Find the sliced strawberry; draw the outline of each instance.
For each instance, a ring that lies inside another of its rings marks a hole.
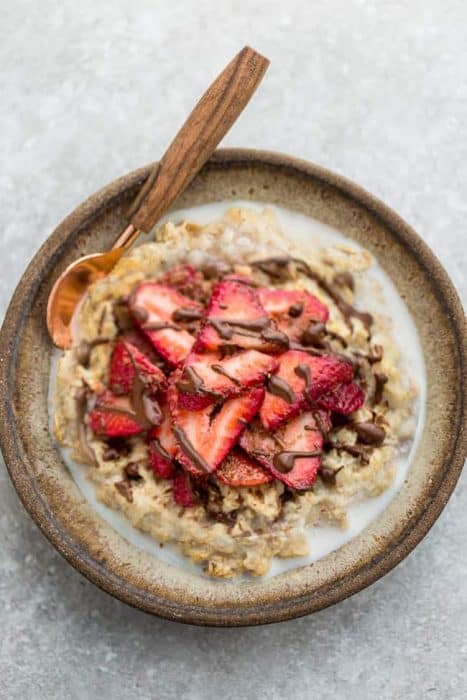
[[[147,388],[149,393],[154,394],[165,387],[166,383],[165,377],[162,371],[156,366],[134,345],[127,341],[122,340],[117,343],[112,354],[110,365],[109,387],[116,395],[129,394],[133,387],[136,372]]]
[[[329,317],[329,310],[316,297],[305,291],[293,291],[270,288],[258,288],[258,293],[260,301],[268,315],[274,319],[279,329],[288,335],[290,340],[295,341],[299,340],[309,325],[311,321],[326,323]]]
[[[243,348],[267,351],[276,351],[284,348],[284,340],[270,339],[265,330],[271,330],[271,322],[260,302],[258,295],[253,287],[234,278],[222,280],[215,285],[208,307],[206,323],[198,337],[195,348],[196,352],[209,351],[216,351],[220,346],[233,345]]]
[[[175,475],[174,460],[178,449],[178,445],[172,430],[172,420],[167,403],[162,403],[161,408],[163,419],[159,426],[153,428],[148,435],[148,449],[151,466],[154,473],[161,478],[166,479],[171,478]]]
[[[200,476],[215,471],[226,456],[235,443],[242,431],[258,410],[264,397],[264,389],[260,388],[253,389],[235,398],[227,400],[222,406],[219,412],[213,415],[214,405],[195,411],[187,410],[179,405],[177,391],[172,386],[169,390],[169,404],[173,420],[175,425],[174,430],[179,446],[177,458],[193,475]]]
[[[273,376],[286,385],[291,391],[289,401],[271,392],[274,382],[278,383],[276,379],[270,382],[260,413],[261,421],[264,427],[269,430],[274,430],[281,424],[301,411],[306,405],[305,388],[313,401],[321,395],[329,391],[339,384],[350,381],[354,372],[353,366],[343,358],[336,355],[313,356],[301,351],[291,350],[280,356],[278,372]],[[310,371],[310,384],[308,388],[304,373],[299,370]]]
[[[165,360],[158,354],[153,346],[142,332],[137,328],[127,331],[119,337],[119,340],[129,343],[134,346],[155,365],[165,372],[168,372],[168,366]]]
[[[272,435],[265,431],[260,424],[256,423],[242,434],[240,441],[242,448],[273,474],[277,478],[293,489],[302,490],[310,488],[314,482],[317,474],[321,459],[319,455],[313,456],[314,452],[321,452],[323,444],[323,434],[318,430],[316,422],[311,412],[305,412],[291,420]],[[320,420],[328,422],[328,417],[323,415]]]
[[[188,331],[183,328],[183,320],[174,321],[173,314],[180,309],[189,309],[198,315],[202,313],[202,307],[196,302],[182,295],[176,290],[164,285],[148,282],[143,282],[136,289],[131,296],[129,304],[130,311],[136,323],[161,356],[174,366],[181,365],[190,351],[194,342],[194,338]]]
[[[199,270],[188,264],[182,264],[170,269],[161,277],[160,282],[165,285],[172,287],[185,296],[193,300],[202,300],[204,296],[203,281],[203,276]]]
[[[223,357],[218,353],[191,353],[186,360],[179,385],[179,404],[185,408],[196,410],[215,402],[239,395],[245,388],[264,384],[267,376],[277,368],[277,358],[252,350],[243,350],[234,355]]]
[[[173,478],[173,497],[175,502],[184,508],[196,506],[196,501],[191,486],[188,475],[184,473],[180,472]]]
[[[99,435],[103,435],[109,437],[126,437],[138,434],[148,428],[140,422],[134,413],[129,398],[122,396],[116,396],[109,391],[106,391],[98,397],[94,408],[89,414],[89,424],[93,432]]]
[[[320,396],[317,400],[317,404],[322,407],[329,410],[343,415],[347,415],[361,408],[364,403],[365,397],[365,393],[361,387],[355,382],[339,385],[329,392]]]
[[[234,448],[222,463],[216,472],[216,477],[222,483],[234,487],[252,487],[272,481],[273,475],[260,466],[258,462],[252,458],[240,449]]]

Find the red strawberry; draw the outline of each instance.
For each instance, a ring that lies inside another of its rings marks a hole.
[[[234,487],[252,487],[272,481],[273,477],[269,472],[264,469],[253,459],[240,449],[234,448],[223,462],[216,472],[216,477],[222,483]]]
[[[329,317],[329,310],[316,297],[305,291],[293,291],[270,288],[258,288],[258,293],[260,301],[268,315],[274,319],[279,329],[285,333],[293,341],[298,341],[306,330],[311,321],[326,323]]]
[[[190,484],[188,475],[180,472],[173,478],[173,497],[175,502],[184,508],[196,506],[196,503],[192,489]]]
[[[240,443],[243,449],[252,456],[266,468],[278,479],[295,490],[302,490],[310,488],[314,482],[317,474],[321,459],[319,455],[313,456],[313,452],[321,452],[323,444],[323,437],[311,412],[305,412],[291,420],[273,435],[267,433],[259,423],[246,430],[240,438]],[[321,412],[320,418],[322,422],[330,423],[327,414]],[[299,454],[295,458],[294,453]]]
[[[212,353],[199,354],[191,352],[186,361],[179,385],[179,404],[185,408],[196,410],[219,400],[224,400],[238,395],[247,387],[264,384],[266,375],[271,373],[277,368],[277,358],[253,350],[245,350],[223,358],[220,354]],[[196,388],[199,380],[200,386]],[[185,391],[182,386],[186,387]]]
[[[175,289],[182,294],[192,299],[198,300],[202,300],[204,296],[203,283],[203,276],[199,270],[188,264],[182,264],[170,269],[161,277],[160,282]]]
[[[194,476],[201,476],[216,470],[235,443],[242,431],[258,410],[264,397],[264,389],[260,388],[253,389],[235,398],[227,400],[222,406],[219,412],[213,416],[214,405],[195,411],[190,411],[180,406],[178,400],[178,392],[172,385],[169,389],[169,404],[172,417],[175,425],[174,430],[179,446],[177,458]]]
[[[180,309],[190,309],[197,315],[201,314],[203,308],[197,303],[182,295],[174,289],[160,284],[149,282],[142,282],[131,295],[129,306],[130,312],[138,325],[160,355],[172,365],[177,366],[181,365],[189,353],[194,342],[194,338],[188,331],[183,329],[183,321],[173,319],[174,312]]]
[[[162,404],[161,409],[163,418],[161,423],[150,431],[148,435],[148,449],[152,469],[156,476],[165,479],[172,478],[175,472],[173,460],[177,452],[178,446],[174,435],[172,431],[172,419],[167,404]]]
[[[104,393],[97,397],[95,408],[89,413],[89,424],[93,432],[99,435],[104,435],[108,437],[125,437],[138,434],[148,428],[140,422],[132,409],[130,401],[127,397],[121,396],[116,396],[109,391],[105,391]]]
[[[320,396],[317,400],[317,404],[322,407],[329,410],[343,415],[347,415],[359,409],[363,405],[365,398],[365,394],[362,388],[354,382],[339,385],[329,392]]]
[[[137,371],[140,378],[144,383],[150,393],[155,394],[161,389],[165,387],[166,381],[165,377],[161,370],[150,361],[138,348],[127,341],[122,340],[117,343],[113,351],[110,364],[110,370],[109,385],[111,390],[116,394],[129,394],[132,390],[135,377]]]
[[[277,379],[273,379],[270,383],[260,413],[261,421],[264,427],[269,430],[274,430],[282,423],[300,412],[306,405],[306,399],[305,395],[306,383],[302,370],[310,373],[311,382],[307,391],[311,399],[316,400],[320,395],[329,391],[339,384],[350,381],[354,372],[353,366],[346,360],[335,355],[312,356],[302,351],[292,350],[280,355],[278,372],[274,376],[291,389],[290,402],[270,391]],[[299,374],[295,371],[298,367]]]
[[[198,337],[195,348],[196,352],[209,351],[216,351],[221,346],[232,345],[244,348],[271,351],[283,349],[285,341],[263,337],[263,333],[272,328],[270,320],[260,302],[256,290],[236,278],[219,281],[215,286],[209,303],[206,323]]]

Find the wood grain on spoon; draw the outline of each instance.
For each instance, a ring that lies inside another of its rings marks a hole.
[[[90,284],[108,274],[125,251],[141,232],[149,232],[178,196],[197,174],[247,104],[269,65],[269,61],[249,47],[244,47],[211,85],[198,103],[141,189],[128,213],[129,222],[108,252],[88,255],[76,261],[65,270],[56,281],[49,296],[47,311],[47,323],[50,335],[57,346],[64,348],[70,347],[72,343],[71,325],[75,310]]]
[[[248,103],[269,65],[270,61],[249,47],[244,47],[211,85],[193,110],[163,157],[158,167],[145,184],[128,213],[131,223],[140,230],[149,231],[196,175]]]

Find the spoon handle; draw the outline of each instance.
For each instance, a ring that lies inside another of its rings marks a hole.
[[[245,47],[238,53],[206,91],[183,125],[159,163],[148,178],[132,205],[128,213],[130,223],[140,231],[149,232],[157,221],[168,209],[177,196],[185,189],[211,155],[221,140],[243,110],[260,82],[270,61],[249,47]]]

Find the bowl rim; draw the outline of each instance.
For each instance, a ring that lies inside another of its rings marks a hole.
[[[76,222],[83,228],[103,202],[109,207],[130,187],[135,187],[144,181],[154,163],[125,174],[94,193],[65,218],[41,246],[24,272],[9,304],[0,333],[0,391],[4,400],[0,403],[0,445],[11,480],[22,503],[42,532],[67,561],[99,587],[125,603],[167,619],[201,625],[236,626],[271,623],[302,616],[336,603],[369,586],[396,566],[423,538],[437,519],[449,499],[461,472],[467,448],[467,435],[465,420],[465,388],[467,376],[467,350],[465,317],[460,299],[448,275],[430,248],[402,218],[376,197],[348,179],[321,166],[282,153],[244,148],[230,148],[217,150],[206,166],[230,168],[234,166],[267,165],[331,186],[366,209],[384,224],[405,248],[416,254],[419,262],[434,283],[435,292],[451,323],[455,337],[458,368],[462,381],[458,404],[458,423],[452,453],[447,457],[445,468],[437,491],[414,525],[376,558],[366,563],[352,580],[338,581],[320,596],[311,593],[309,597],[287,601],[287,605],[280,605],[280,601],[244,611],[219,610],[219,619],[213,618],[201,604],[196,610],[182,602],[176,611],[159,598],[150,604],[135,586],[116,578],[104,566],[85,556],[69,537],[56,526],[53,513],[42,500],[23,462],[20,442],[16,434],[12,395],[19,334],[17,330],[25,315],[22,311],[23,296],[35,294],[44,276],[60,257],[71,236],[78,233]]]

